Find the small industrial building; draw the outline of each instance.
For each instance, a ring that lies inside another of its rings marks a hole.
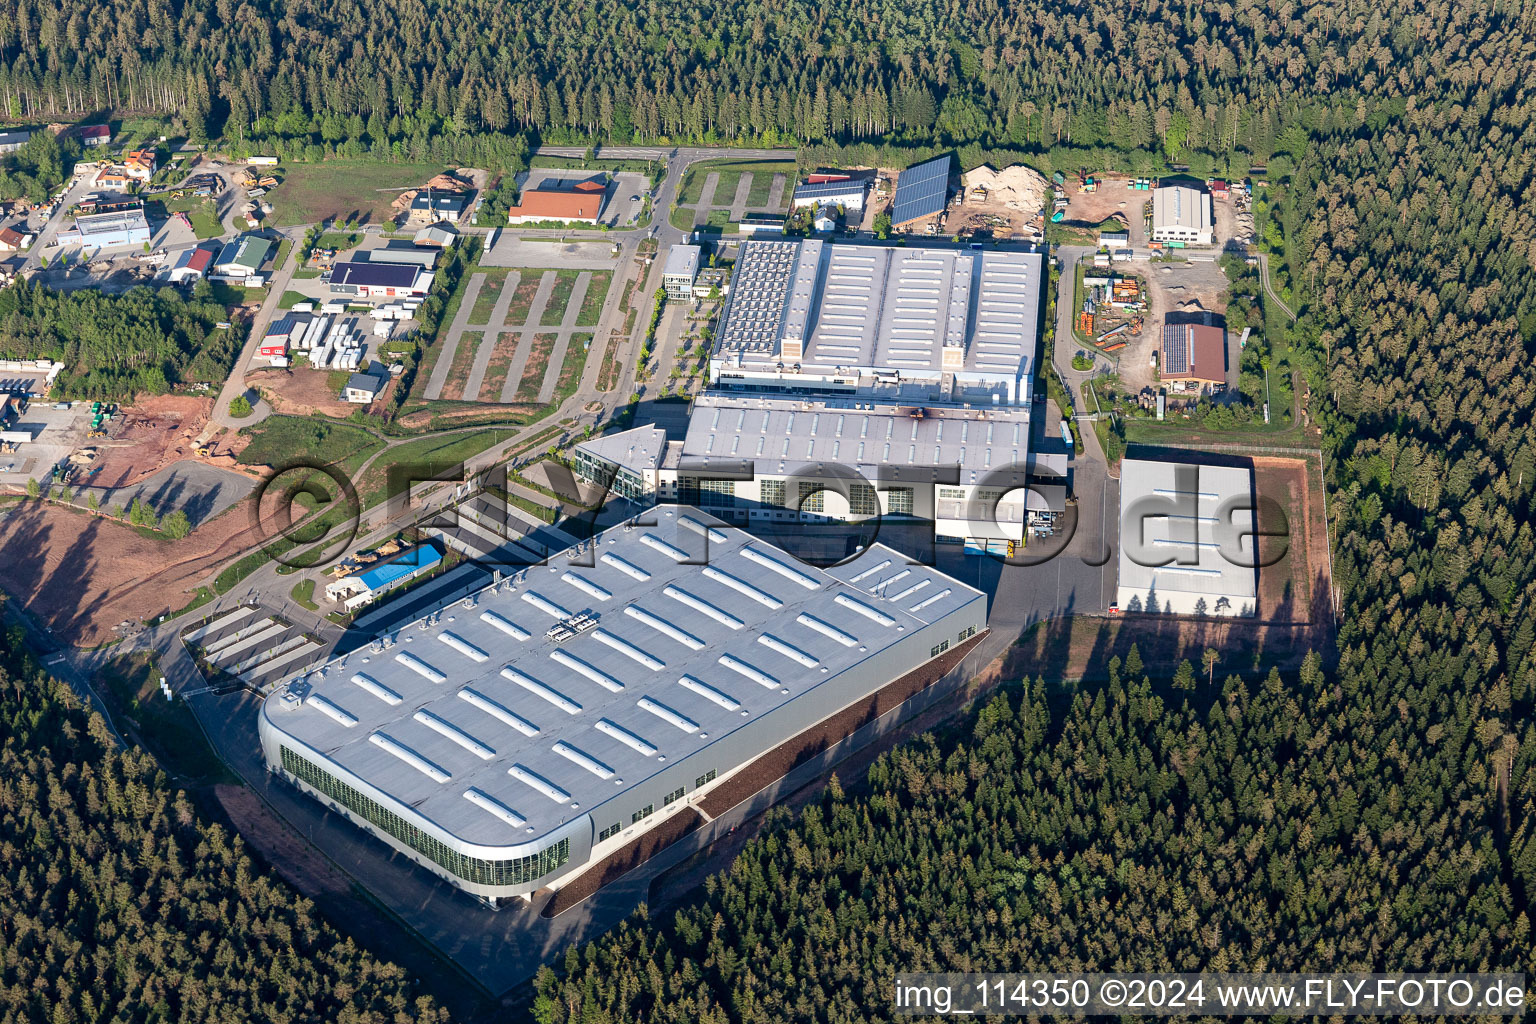
[[[701,255],[700,245],[675,244],[670,247],[663,271],[663,286],[669,299],[675,301],[689,301],[692,297],[692,289],[700,267]]]
[[[802,182],[796,186],[792,201],[793,208],[839,206],[850,212],[863,213],[870,184],[867,179],[844,178],[811,182]]]
[[[260,271],[271,250],[271,241],[258,236],[246,234],[239,236],[225,244],[213,261],[213,273],[218,276],[243,280]]]
[[[518,204],[509,211],[509,224],[513,225],[552,221],[597,224],[603,207],[607,187],[599,181],[576,182],[570,188],[550,189],[525,189],[519,197]]]
[[[143,244],[151,240],[152,232],[142,208],[132,208],[111,212],[76,216],[75,229],[80,244],[89,247],[107,247]]]
[[[267,767],[420,866],[491,905],[560,886],[712,792],[741,768],[985,631],[986,594],[878,544],[832,569],[817,569],[738,529],[713,524],[695,508],[672,505],[610,529],[536,566],[501,580],[289,681],[265,700],[258,722]]]
[[[366,570],[341,577],[327,584],[325,590],[328,600],[342,604],[346,611],[350,612],[377,599],[382,594],[436,567],[441,561],[441,553],[429,543],[407,548],[385,560],[374,563]]]
[[[749,238],[759,234],[781,235],[784,233],[785,221],[784,217],[776,214],[748,213],[738,222],[738,232],[743,236]]]
[[[26,145],[35,133],[34,129],[14,129],[8,131],[0,132],[0,154],[16,152]]]
[[[440,249],[445,249],[456,243],[459,237],[459,231],[449,223],[436,223],[427,226],[416,232],[412,240],[416,246]]]
[[[1121,544],[1117,598],[1120,611],[1197,615],[1252,616],[1257,610],[1256,520],[1252,472],[1249,468],[1128,459],[1121,461]]]
[[[204,242],[180,253],[166,274],[171,283],[180,284],[194,283],[202,279],[209,273],[215,258],[222,247],[215,243]]]
[[[347,402],[366,405],[372,403],[383,390],[388,378],[385,372],[377,364],[373,364],[365,371],[351,374],[343,390],[342,398]]]
[[[308,319],[301,320],[293,316],[284,316],[270,323],[259,345],[258,354],[273,361],[274,365],[286,365],[286,359],[289,349],[295,344],[295,334],[301,334],[308,326]]]
[[[429,188],[418,190],[410,205],[408,218],[411,223],[424,225],[440,222],[454,224],[458,223],[468,206],[470,196],[461,192]]]
[[[416,263],[362,262],[337,262],[332,268],[329,284],[332,294],[349,295],[364,299],[425,296],[429,293],[433,278],[432,271]]]
[[[1199,391],[1209,388],[1222,388],[1226,385],[1228,365],[1228,349],[1224,327],[1195,323],[1169,323],[1164,326],[1159,368],[1161,380],[1174,392]]]
[[[1201,189],[1185,184],[1160,185],[1153,193],[1152,241],[1179,246],[1187,244],[1198,245],[1212,245],[1214,237],[1214,221],[1211,196]]]
[[[891,210],[892,227],[900,228],[943,212],[947,204],[948,186],[953,159],[947,154],[906,169],[899,173]]]
[[[357,253],[354,258],[371,263],[406,263],[415,264],[430,270],[434,269],[441,254],[441,249],[421,247],[392,241],[383,246]]]

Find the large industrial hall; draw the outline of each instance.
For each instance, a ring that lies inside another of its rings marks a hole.
[[[1045,258],[1038,252],[836,244],[819,240],[754,240],[743,243],[709,367],[712,386],[732,390],[861,395],[905,402],[970,402],[978,404],[1029,405],[1038,337]]]
[[[1121,464],[1121,544],[1119,558],[1118,604],[1122,611],[1225,616],[1251,616],[1257,613],[1257,580],[1255,494],[1252,470],[1243,467],[1126,459]]]
[[[662,505],[528,570],[449,605],[289,682],[264,703],[258,725],[268,766],[421,865],[492,905],[563,884],[725,780],[737,769],[985,630],[985,594],[877,544],[831,570],[819,570],[690,506]]]

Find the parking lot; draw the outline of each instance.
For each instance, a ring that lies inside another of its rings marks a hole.
[[[515,234],[516,228],[503,228],[498,232],[492,245],[482,256],[481,263],[486,266],[499,267],[554,267],[576,269],[613,269],[619,264],[613,250],[614,243],[603,241],[560,241],[540,239],[524,239]]]
[[[90,403],[75,402],[69,410],[54,409],[52,402],[34,401],[27,410],[10,429],[34,432],[34,441],[19,445],[16,451],[0,455],[0,486],[24,487],[29,478],[45,484],[50,478],[52,468],[67,457],[85,442],[90,420]]]

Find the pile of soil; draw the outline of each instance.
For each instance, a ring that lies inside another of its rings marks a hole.
[[[557,890],[541,912],[543,917],[553,917],[577,905],[610,883],[701,826],[704,820],[694,809],[684,807],[664,821]]]
[[[910,672],[816,726],[780,745],[742,768],[703,799],[698,806],[713,819],[776,781],[793,769],[845,738],[867,723],[885,714],[947,674],[981,641],[983,632]]]

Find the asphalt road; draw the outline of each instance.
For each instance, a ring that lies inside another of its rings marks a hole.
[[[1075,423],[1087,450],[1070,464],[1075,498],[1059,540],[1026,548],[1031,565],[1004,565],[996,559],[943,554],[941,568],[992,593],[991,632],[954,674],[753,799],[717,819],[572,911],[549,922],[524,905],[492,913],[266,773],[255,732],[257,697],[244,693],[220,697],[206,691],[178,637],[185,623],[163,624],[125,642],[119,649],[154,649],[172,686],[195,693],[190,703],[219,751],[293,827],[379,899],[412,930],[497,992],[519,982],[569,945],[611,928],[645,898],[653,877],[752,818],[780,796],[817,778],[845,756],[891,738],[900,725],[941,701],[952,700],[958,688],[1003,652],[1031,625],[1061,615],[1102,612],[1112,598],[1113,566],[1108,554],[1117,549],[1118,482],[1108,477],[1098,442],[1081,410]],[[632,364],[649,318],[642,314],[617,355],[625,369],[622,381],[608,394],[594,389],[608,335],[623,321],[618,305],[624,273],[613,282],[594,333],[596,340],[580,389],[555,413],[467,462],[470,474],[505,460],[510,450],[564,417],[572,419],[566,437],[609,415],[635,390]],[[667,160],[667,172],[652,203],[652,221],[628,231],[558,233],[620,243],[619,267],[627,273],[641,240],[654,236],[662,252],[687,236],[667,220],[688,164],[722,156],[747,159],[781,157],[784,151],[701,149],[663,150],[627,147],[602,150],[601,157]],[[279,575],[271,563],[257,570],[229,595],[193,613],[197,618],[251,599],[325,639],[338,639],[339,628],[292,601],[289,592],[300,574]],[[292,274],[278,270],[248,341],[219,398],[214,419],[228,426],[227,402],[245,390],[244,369]],[[395,531],[401,524],[376,514],[349,547],[362,547]],[[1057,366],[1072,389],[1087,375],[1071,369],[1070,319],[1065,343],[1057,346]],[[640,306],[660,283],[662,260],[656,260],[635,290]],[[75,651],[66,668],[86,677],[97,656]],[[1071,318],[1071,270],[1062,275],[1066,294],[1057,311]],[[540,152],[579,157],[579,147],[547,147]],[[391,440],[374,459],[384,458],[403,441]],[[1070,263],[1086,248],[1058,250]]]

